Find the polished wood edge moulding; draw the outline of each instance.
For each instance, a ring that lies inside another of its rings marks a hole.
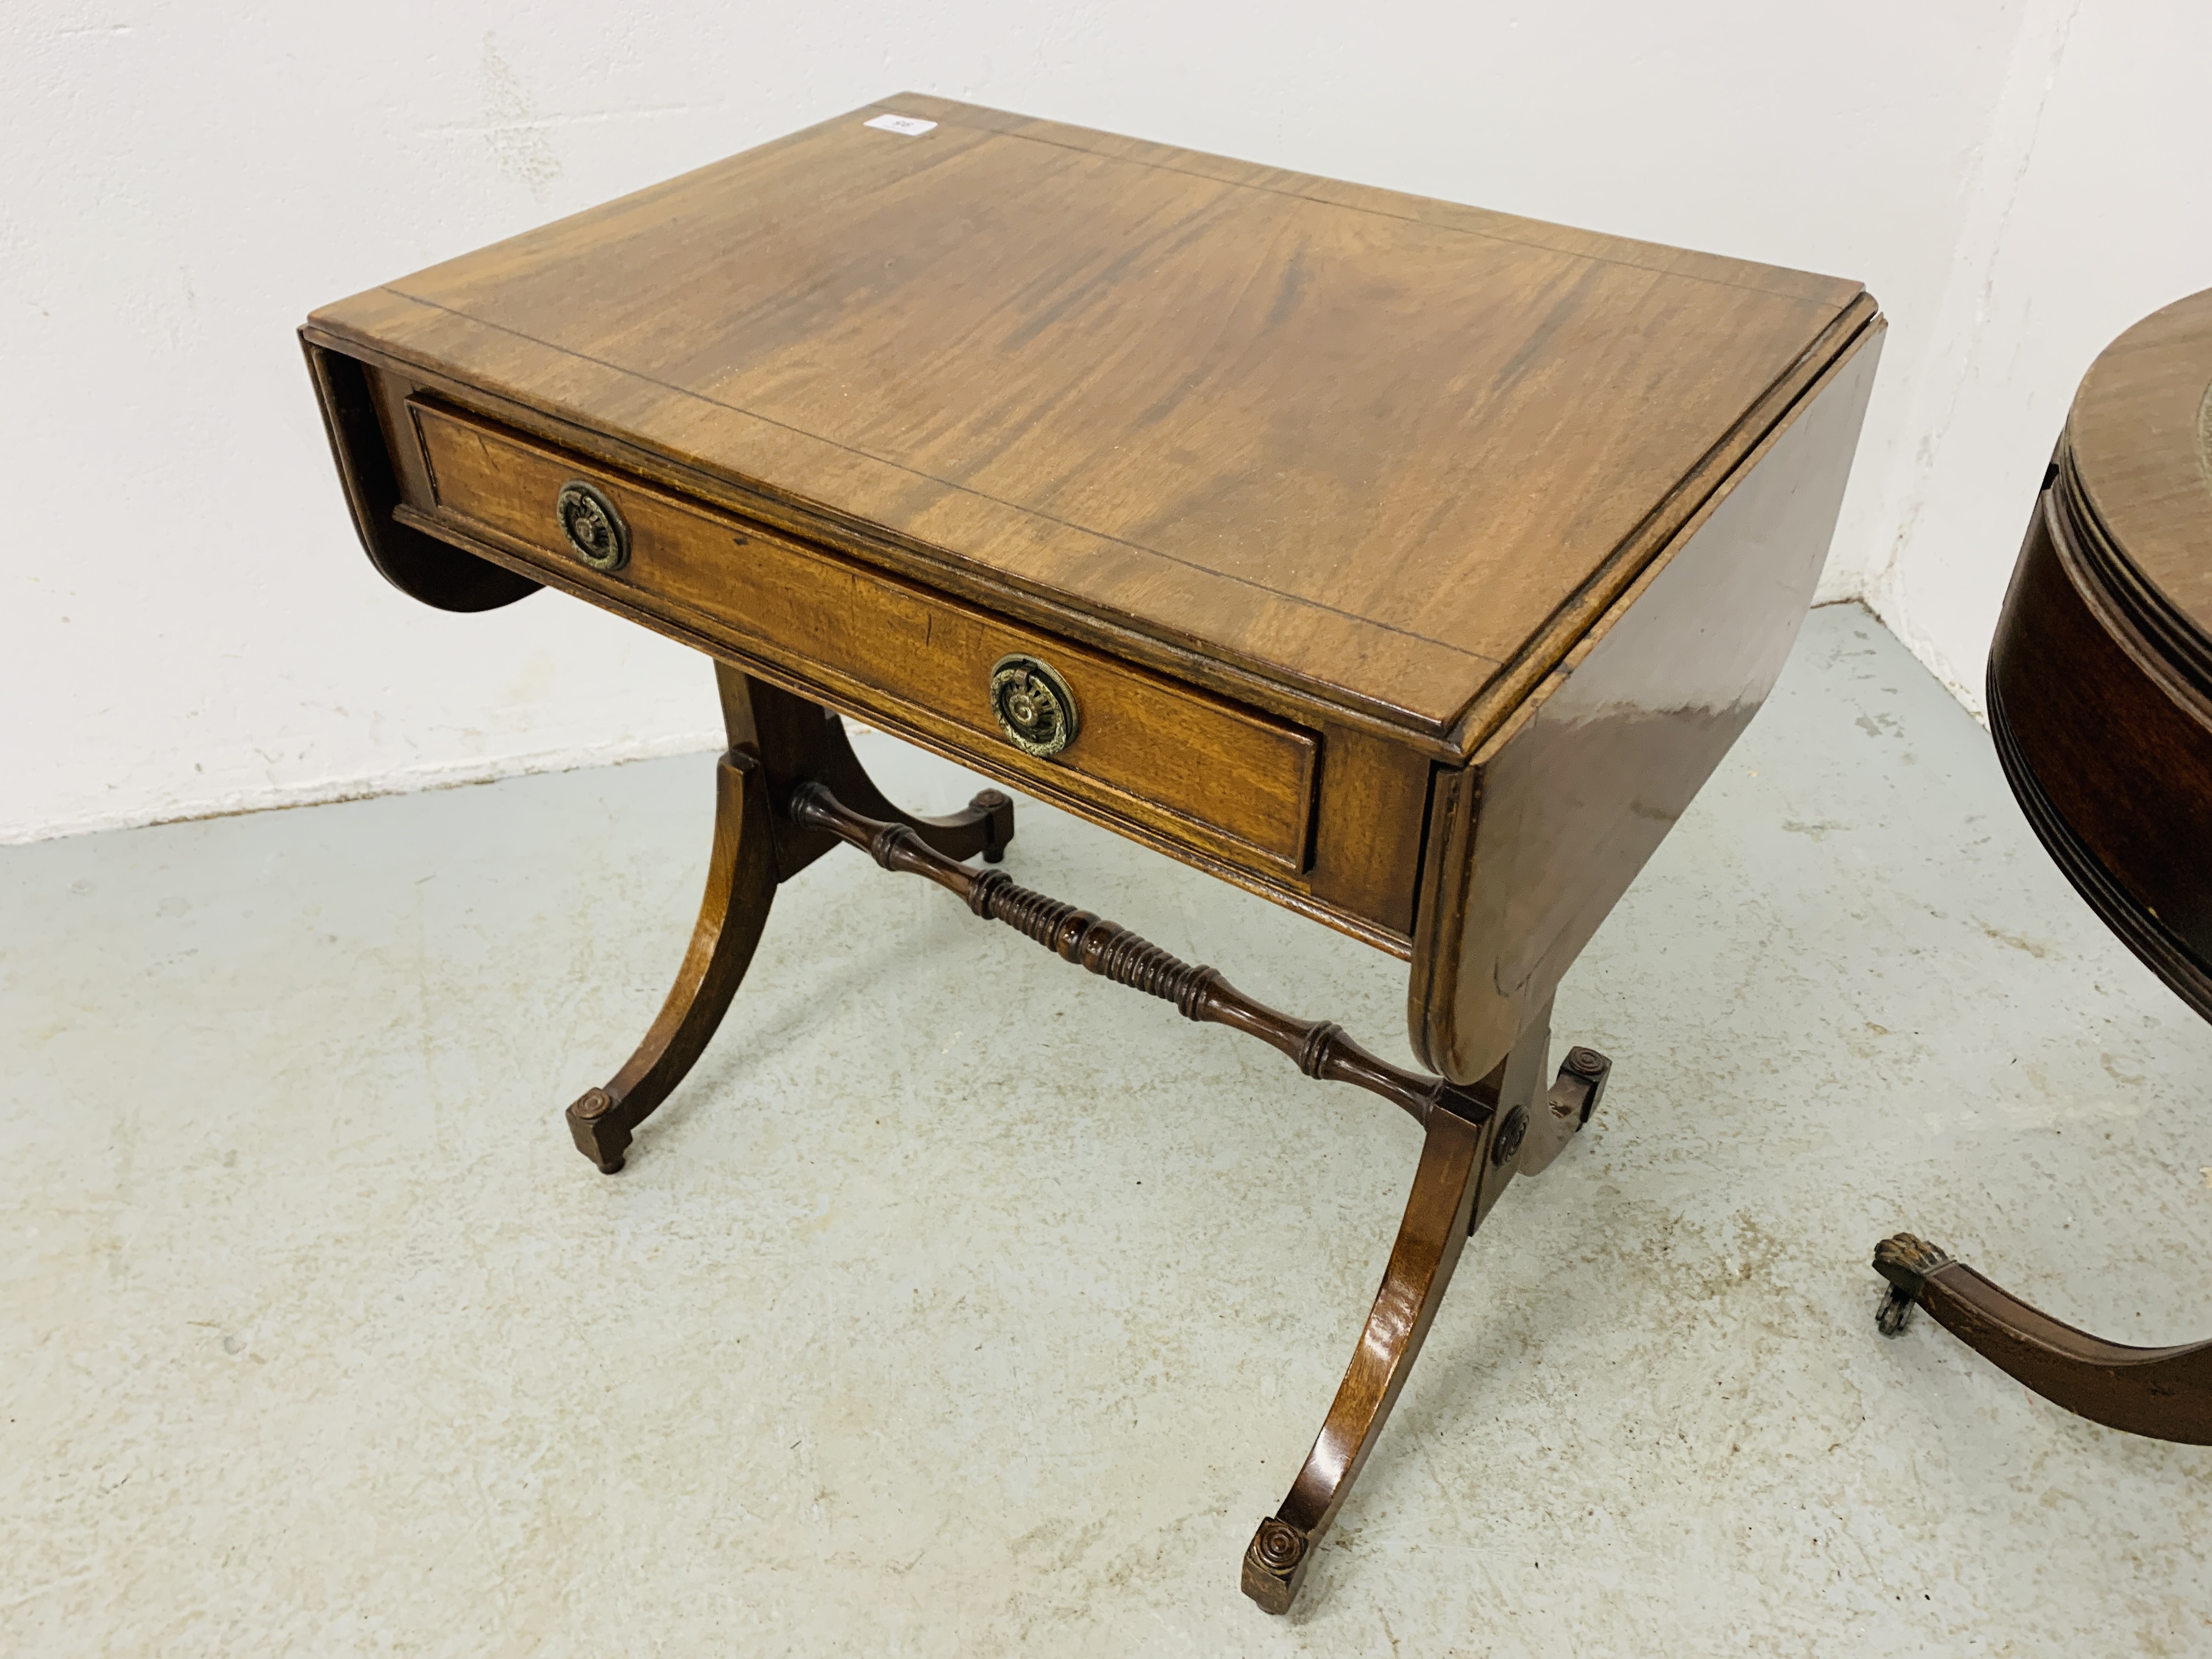
[[[1133,626],[1133,619],[1101,609],[1076,607],[1057,592],[1034,588],[944,550],[894,537],[877,525],[775,487],[772,482],[709,471],[581,425],[511,387],[488,389],[343,330],[308,324],[299,331],[312,363],[319,352],[376,370],[441,397],[459,409],[660,486],[945,593],[1271,713],[1309,722],[1332,721],[1411,747],[1431,759],[1453,760],[1463,753],[1445,727],[1408,724],[1389,708],[1370,706],[1334,687],[1285,680],[1230,656]],[[482,560],[536,576],[528,561],[455,532],[415,521],[410,526]],[[445,605],[441,585],[412,587],[380,561],[377,567],[410,595],[441,608],[489,608]],[[402,507],[403,523],[416,510]]]
[[[1463,768],[1436,769],[1425,836],[1407,1003],[1412,1045],[1423,1063],[1455,1078],[1478,1075],[1509,1044],[1522,1015],[1544,1000],[1762,703],[1798,634],[1841,500],[1887,325],[1878,315],[1762,439],[1728,489],[1717,492]],[[1759,613],[1737,612],[1746,633],[1761,640],[1758,672],[1712,688],[1727,707],[1707,704],[1682,666],[1681,637],[1756,595]],[[1778,582],[1775,549],[1796,549],[1797,569]],[[1515,953],[1523,940],[1537,940],[1540,952]],[[1576,839],[1597,832],[1601,847]]]
[[[1572,656],[1662,556],[1686,542],[1738,480],[1746,476],[1792,420],[1887,324],[1872,296],[1863,293],[1832,321],[1815,343],[1744,416],[1607,561],[1450,726],[1448,740],[1454,755],[1470,759],[1505,726],[1534,691]]]
[[[2030,757],[2031,746],[2047,756],[2059,753],[2062,717],[2090,735],[2117,724],[2130,734],[2127,744],[2099,745],[2116,769],[2148,750],[2161,756],[2172,784],[2212,763],[2212,700],[2160,650],[2164,636],[2141,632],[2144,611],[2106,582],[2118,573],[2116,550],[2096,551],[2097,531],[2076,515],[2087,502],[2065,487],[2068,469],[2063,448],[2050,483],[2038,499],[1985,669],[1985,702],[1993,744],[2017,803],[2048,854],[2100,919],[2199,1017],[2212,1020],[2212,967],[2093,844],[2058,805]],[[2097,805],[2110,809],[2112,824],[2141,827],[2161,769],[2155,763],[2085,781]],[[2037,722],[2023,733],[2006,689],[2009,680],[2026,696]],[[2066,779],[2078,804],[2085,779]],[[2135,864],[2148,869],[2149,855],[2133,848]]]
[[[1370,812],[1381,805],[1375,788],[1405,793],[1408,799],[1383,815],[1417,836],[1426,811],[1428,767],[1417,755],[1403,754],[1402,778],[1387,769],[1400,750],[1356,728],[1319,726],[1325,752],[1315,781],[1303,876],[1267,860],[1239,855],[1233,841],[1210,842],[1191,824],[1154,823],[993,741],[981,743],[908,719],[880,695],[762,653],[759,642],[709,617],[507,536],[496,528],[422,513],[402,500],[386,426],[408,419],[403,394],[380,417],[369,379],[377,368],[308,343],[305,349],[340,460],[340,474],[359,533],[378,569],[411,596],[450,610],[488,608],[476,598],[487,581],[499,583],[488,605],[544,586],[605,607],[715,659],[740,663],[756,678],[890,731],[905,740],[1046,800],[1403,960],[1411,953],[1419,844],[1410,840],[1401,854],[1402,876],[1346,872],[1338,861],[1349,837],[1325,830],[1364,800]],[[414,487],[427,501],[433,488],[426,471]]]
[[[402,520],[454,538],[493,544],[586,585],[596,603],[625,612],[647,606],[696,633],[708,633],[864,707],[869,719],[928,732],[962,752],[991,755],[1011,782],[1090,796],[1120,819],[1161,814],[1222,859],[1293,881],[1311,868],[1321,738],[1306,728],[1018,624],[859,562],[622,475],[417,397],[404,405],[428,471],[431,510],[401,509]],[[988,683],[993,662],[1012,653],[1079,681],[1091,719],[1060,753],[1024,752],[991,708]],[[625,557],[617,568],[582,569],[550,506],[560,489],[604,488],[607,511],[626,517]]]
[[[2203,688],[2212,687],[2212,642],[2153,585],[2117,544],[2085,487],[2071,444],[2063,441],[2046,489],[2049,514],[2069,562],[2080,570],[2075,585],[2102,601],[2108,629],[2122,641],[2142,671],[2158,679],[2170,695],[2192,701],[2201,714],[2210,709]],[[2212,494],[2212,476],[2207,476],[2206,489]],[[2208,392],[2207,410],[2212,410],[2212,392]]]
[[[1879,306],[1861,293],[1744,414],[1555,613],[1452,720],[1437,725],[1359,699],[1343,687],[1286,677],[1262,662],[1236,658],[1164,633],[1134,627],[1130,617],[1072,605],[963,558],[954,550],[896,536],[824,503],[777,489],[772,481],[708,470],[573,422],[560,409],[516,387],[489,388],[459,380],[366,337],[313,321],[300,331],[304,345],[345,355],[443,394],[459,407],[829,548],[1198,684],[1292,718],[1331,720],[1390,737],[1442,762],[1465,762],[1608,611],[1655,558],[1680,540],[1756,459],[1762,445],[1880,324]],[[475,556],[514,568],[514,558],[428,524],[413,525]]]
[[[2001,684],[1994,664],[1985,678],[1985,699],[1991,736],[2004,772],[2024,814],[2044,848],[2081,896],[2123,943],[2203,1018],[2212,1019],[2212,969],[2198,960],[2180,937],[2125,891],[2055,809],[2022,752],[2005,709]]]

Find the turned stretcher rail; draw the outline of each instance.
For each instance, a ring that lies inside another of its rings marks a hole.
[[[1364,1049],[1333,1022],[1296,1020],[1248,997],[1211,966],[1189,964],[1127,929],[1066,902],[1018,885],[1004,871],[975,869],[933,849],[908,825],[867,817],[846,807],[823,783],[809,782],[793,791],[787,811],[793,823],[827,832],[864,851],[886,870],[921,875],[958,896],[977,916],[1004,922],[1067,961],[1103,977],[1172,1003],[1187,1019],[1224,1024],[1258,1038],[1291,1058],[1310,1079],[1354,1084],[1397,1104],[1425,1127],[1439,1104],[1473,1124],[1487,1121],[1497,1103],[1446,1080],[1394,1066]]]
[[[1287,1611],[1389,1416],[1469,1236],[1510,1180],[1542,1170],[1589,1116],[1603,1093],[1610,1063],[1594,1049],[1572,1048],[1549,1095],[1537,1098],[1549,1047],[1549,1004],[1522,1024],[1511,1049],[1482,1080],[1467,1088],[1385,1064],[1349,1041],[1334,1024],[1292,1020],[1240,994],[1212,968],[1188,963],[1120,927],[966,861],[995,860],[1013,837],[1014,803],[996,789],[981,792],[962,814],[936,819],[904,813],[878,791],[847,744],[841,725],[817,708],[725,667],[719,671],[730,748],[719,760],[714,852],[698,922],[674,987],[643,1042],[607,1085],[587,1091],[566,1113],[577,1146],[606,1173],[621,1168],[634,1131],[699,1057],[751,959],[778,884],[843,842],[865,848],[884,867],[922,874],[954,891],[979,915],[1003,921],[1087,970],[1172,1003],[1189,1018],[1229,1024],[1268,1041],[1315,1078],[1352,1082],[1385,1097],[1425,1123],[1425,1143],[1396,1241],[1345,1378],[1282,1505],[1258,1526],[1239,1571],[1243,1592],[1270,1613]]]

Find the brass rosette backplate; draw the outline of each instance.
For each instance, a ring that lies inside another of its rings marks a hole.
[[[1031,656],[1017,653],[1002,657],[992,667],[988,693],[990,705],[1003,733],[1017,748],[1031,756],[1048,758],[1064,750],[1079,733],[1079,717],[1075,696],[1065,679],[1048,665]]]
[[[556,515],[570,547],[586,565],[599,572],[619,570],[629,560],[629,539],[627,526],[611,501],[594,485],[582,480],[572,480],[562,485],[556,500]]]

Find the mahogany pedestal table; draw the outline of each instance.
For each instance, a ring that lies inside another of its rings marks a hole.
[[[1351,1366],[1291,1492],[1244,1555],[1243,1588],[1269,1612],[1286,1610],[1388,1415],[1469,1236],[1513,1178],[1542,1170],[1598,1104],[1609,1062],[1577,1048],[1547,1088],[1550,1012],[1559,979],[1766,695],[1797,632],[1832,531],[1884,326],[1859,283],[1627,240],[907,94],[315,312],[301,334],[354,520],[372,561],[404,592],[449,611],[489,610],[550,586],[677,639],[714,659],[726,723],[711,873],[695,936],[664,1010],[630,1060],[567,1111],[577,1146],[607,1172],[698,1055],[735,994],[780,886],[842,842],[935,882],[1067,961],[1273,1044],[1310,1077],[1356,1084],[1406,1110],[1421,1137],[1403,1223]],[[1097,916],[1016,885],[998,863],[1014,833],[1010,799],[993,790],[953,818],[917,819],[881,798],[847,746],[837,715],[847,713],[1408,961],[1411,1046],[1431,1074],[1385,1064],[1328,1022],[1290,1019]]]
[[[1990,730],[2010,787],[2046,850],[2100,920],[2197,1015],[2212,1020],[2212,289],[2144,318],[2100,354],[2081,384],[2036,501],[1990,649],[1985,690]],[[2113,1344],[2051,1317],[1922,1239],[1901,1233],[1877,1246],[1874,1266],[1891,1285],[1877,1318],[1885,1334],[1899,1334],[1916,1305],[2029,1389],[2071,1411],[2116,1429],[2185,1443],[2212,1444],[2212,1340],[2154,1349]]]

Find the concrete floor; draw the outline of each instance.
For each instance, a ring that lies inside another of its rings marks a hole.
[[[1238,1556],[1310,1443],[1377,1280],[1419,1146],[1415,1127],[1367,1095],[1307,1083],[1269,1049],[1070,969],[927,886],[841,852],[787,890],[721,1038],[612,1180],[576,1157],[557,1114],[642,1033],[682,948],[707,848],[711,763],[700,757],[0,851],[0,1049],[13,1193],[0,1288],[0,1650],[12,1655],[1206,1654],[2177,1654],[2212,1652],[2207,1451],[2123,1437],[2042,1405],[1923,1320],[1893,1343],[1875,1334],[1871,1244],[1910,1225],[2066,1316],[2122,1341],[2182,1340],[2212,1329],[2197,1264],[2212,1254],[2212,1035],[2104,932],[2032,840],[1978,729],[1863,611],[1818,611],[1777,696],[1565,982],[1556,1031],[1616,1057],[1603,1114],[1542,1180],[1516,1185],[1475,1242],[1387,1434],[1289,1620],[1268,1620],[1237,1594]],[[1027,805],[1010,868],[1402,1058],[1402,966],[1072,819]],[[942,810],[970,787],[949,768],[872,738],[869,757],[893,793]]]

